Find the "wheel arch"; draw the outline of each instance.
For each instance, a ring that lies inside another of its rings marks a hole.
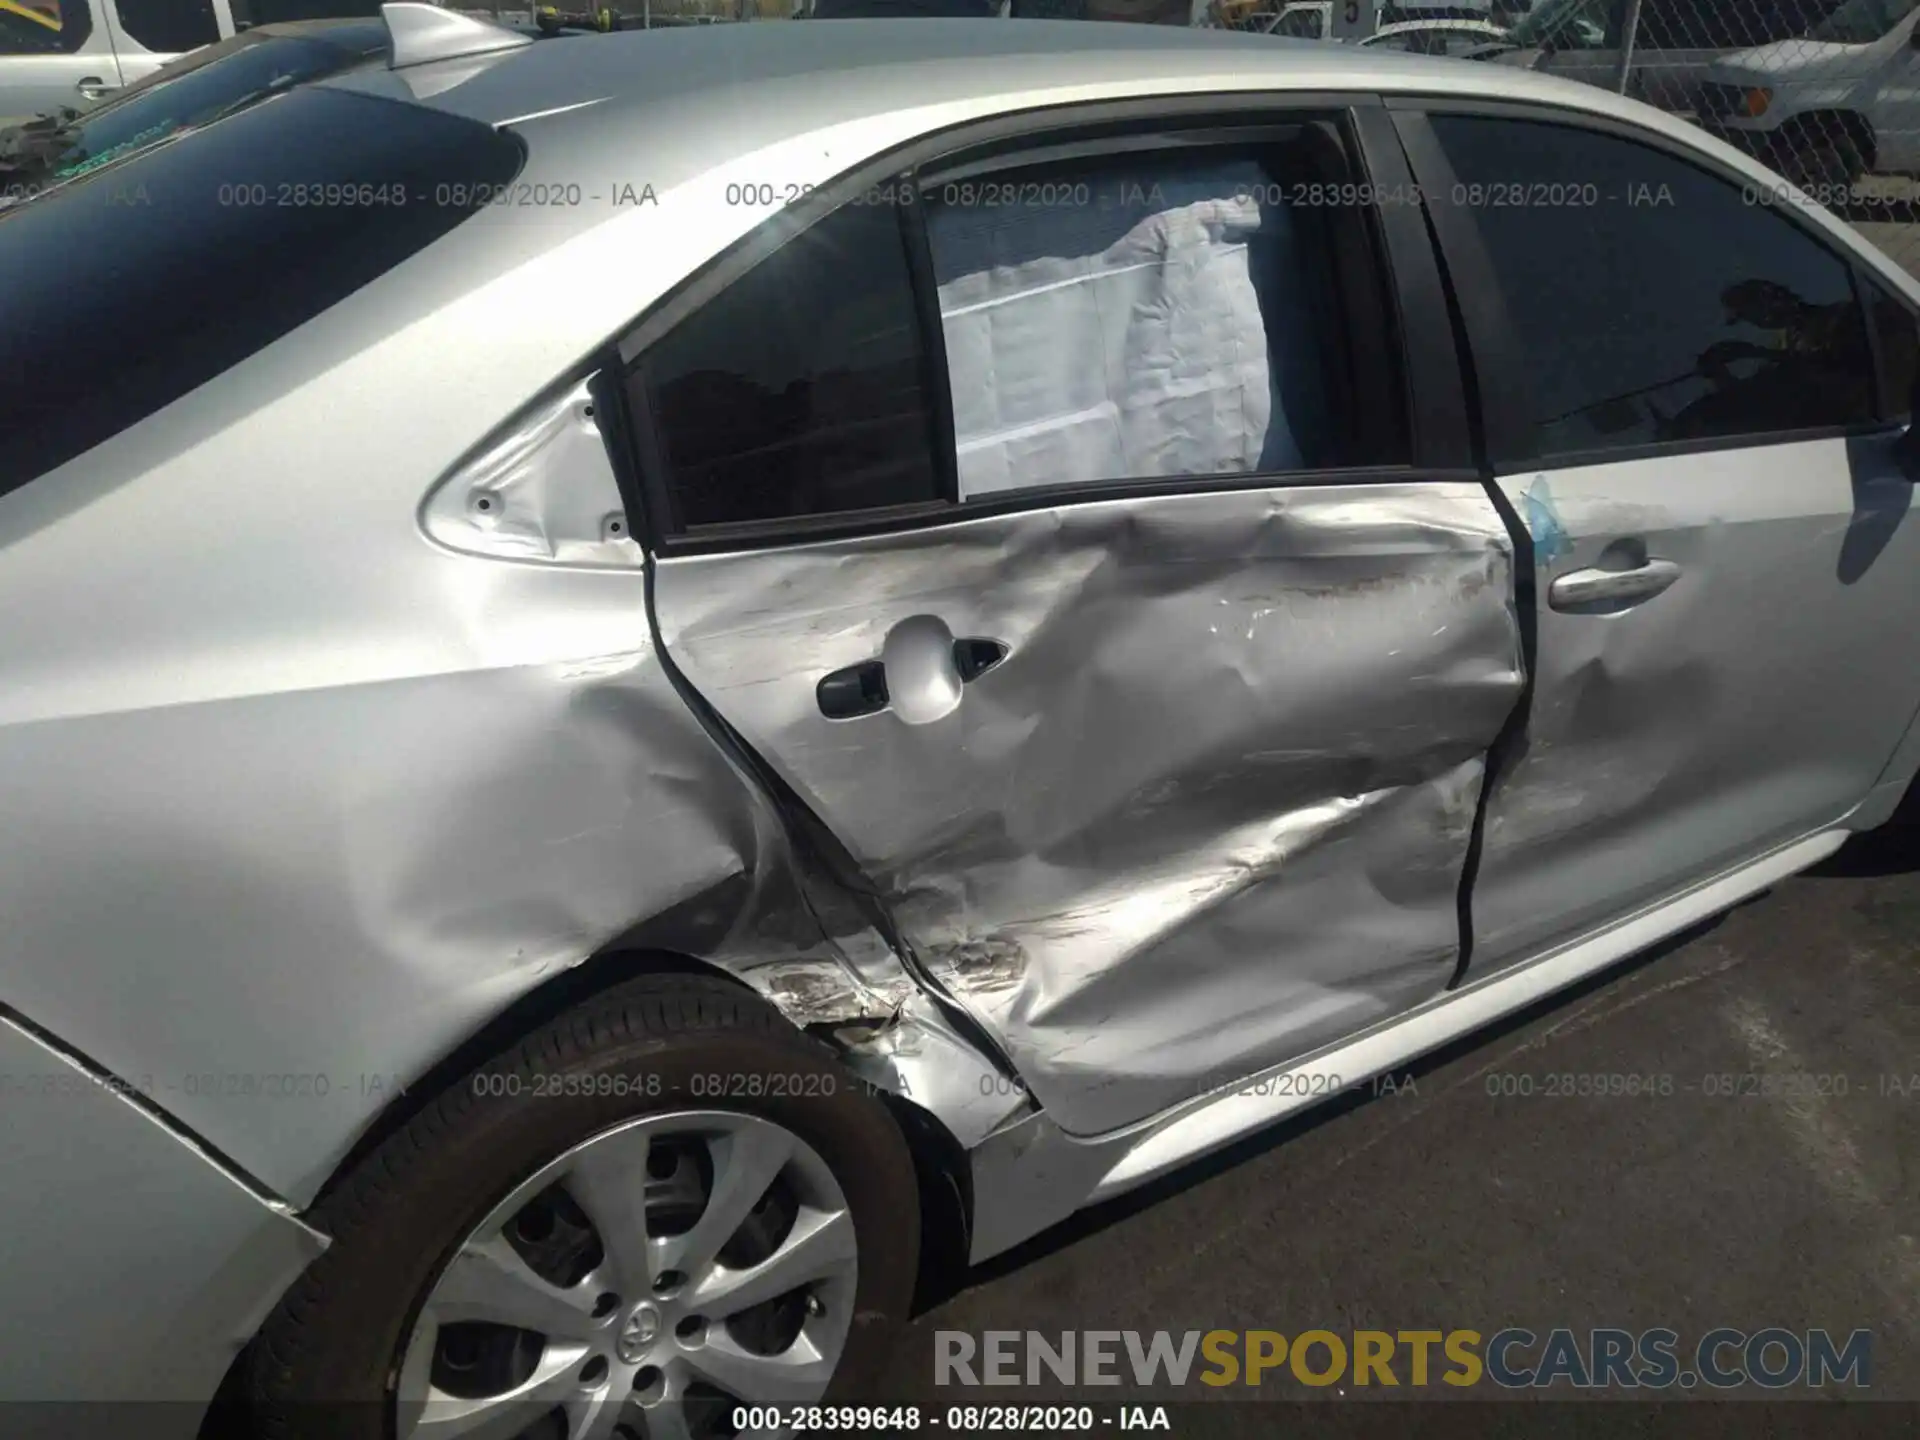
[[[973,1213],[972,1177],[967,1150],[945,1118],[910,1096],[885,1087],[887,1075],[864,1062],[860,1052],[865,1032],[842,1019],[807,1020],[789,994],[754,971],[741,973],[695,955],[659,948],[630,949],[610,946],[512,1001],[438,1060],[379,1111],[324,1181],[307,1209],[320,1207],[362,1160],[403,1127],[437,1095],[507,1047],[593,997],[640,975],[683,975],[717,979],[759,996],[778,1012],[788,1028],[826,1044],[839,1059],[872,1080],[906,1142],[918,1179],[923,1216],[932,1223],[923,1224],[920,1294],[939,1294],[966,1265]],[[776,978],[792,979],[794,967],[778,967]],[[889,1017],[873,1017],[876,1026]]]

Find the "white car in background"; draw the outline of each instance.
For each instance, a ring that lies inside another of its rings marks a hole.
[[[1801,38],[1784,40],[1722,57],[1710,67],[1699,97],[1700,121],[1722,138],[1756,155],[1809,189],[1818,198],[1838,198],[1865,173],[1912,173],[1920,170],[1920,52],[1916,52],[1916,0],[1849,0]]]
[[[0,0],[0,125],[64,109],[85,110],[180,55],[234,34],[233,19],[225,0],[167,0],[45,0]]]
[[[63,111],[84,112],[183,55],[263,24],[376,15],[378,7],[367,0],[0,0],[0,126]]]
[[[1333,5],[1330,0],[1305,0],[1305,3],[1286,4],[1267,22],[1257,27],[1260,32],[1278,37],[1319,40],[1331,38]]]

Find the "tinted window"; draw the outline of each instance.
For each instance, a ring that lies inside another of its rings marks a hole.
[[[133,39],[149,51],[160,54],[182,53],[219,40],[219,30],[211,0],[116,0],[121,25]]]
[[[0,55],[68,54],[77,52],[91,34],[92,20],[86,0],[65,0],[64,4],[51,0],[15,0],[13,4],[0,5]]]
[[[1920,324],[1906,304],[1873,286],[1870,290],[1869,303],[1879,348],[1886,388],[1887,409],[1890,417],[1905,419],[1911,413],[1914,384],[1920,373]]]
[[[1392,344],[1377,286],[1369,226],[1362,211],[1337,206],[1339,148],[1326,131],[1304,126],[1298,140],[1256,152],[1163,151],[1018,170],[935,185],[926,206],[951,390],[961,496],[1117,481],[1275,473],[1403,461]]]
[[[667,483],[680,524],[696,525],[793,517],[937,499],[925,347],[915,310],[905,241],[890,207],[853,205],[834,213],[770,256],[651,348],[638,371],[664,450]]]
[[[1532,386],[1538,448],[1548,456],[1704,438],[1750,437],[1868,421],[1873,416],[1872,367],[1846,264],[1778,211],[1746,203],[1738,187],[1665,153],[1615,137],[1551,124],[1437,115],[1433,123],[1487,246]]]
[[[237,28],[289,22],[365,16],[376,17],[379,13],[380,0],[231,0],[231,12]]]
[[[430,109],[335,91],[305,89],[267,99],[216,124],[137,151],[0,215],[0,376],[0,494],[81,453],[238,363],[413,255],[457,225],[470,211],[436,203],[443,182],[500,183],[516,174],[523,154],[516,140],[487,126]],[[277,203],[302,193],[322,203]]]

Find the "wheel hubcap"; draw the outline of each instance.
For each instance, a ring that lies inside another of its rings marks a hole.
[[[758,1116],[689,1110],[646,1117],[592,1136],[513,1189],[463,1241],[432,1283],[402,1354],[395,1387],[398,1435],[409,1440],[700,1440],[737,1433],[726,1423],[736,1405],[787,1406],[818,1400],[840,1358],[851,1323],[858,1260],[845,1197],[824,1161],[796,1135]]]
[[[628,1318],[617,1343],[618,1356],[626,1363],[636,1365],[641,1363],[662,1328],[659,1311],[652,1304],[641,1304],[635,1308]]]

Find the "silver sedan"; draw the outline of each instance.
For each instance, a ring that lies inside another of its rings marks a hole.
[[[1151,27],[940,21],[732,26],[532,42],[438,8],[392,4],[385,60],[255,95],[209,124],[129,141],[0,216],[0,1086],[0,1307],[0,1397],[173,1402],[110,1434],[191,1435],[224,1380],[275,1436],[621,1437],[777,1432],[790,1403],[863,1396],[924,1267],[991,1257],[1067,1217],[1489,1023],[1753,895],[1895,814],[1920,761],[1920,668],[1901,658],[1920,617],[1911,412],[1920,285],[1753,161],[1635,102],[1517,70]]]

